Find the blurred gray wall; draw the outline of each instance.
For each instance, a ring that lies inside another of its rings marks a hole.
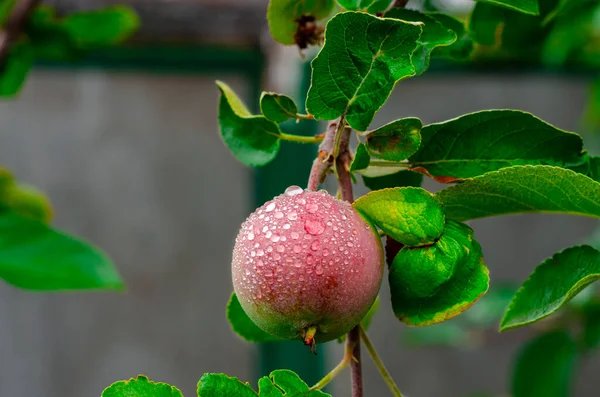
[[[224,147],[217,133],[215,77],[226,79],[239,92],[246,92],[243,80],[225,76],[189,76],[36,71],[19,99],[0,105],[0,163],[12,168],[20,180],[36,185],[49,193],[56,209],[56,226],[92,240],[112,255],[129,285],[126,294],[97,293],[39,294],[0,285],[0,396],[80,397],[96,396],[111,382],[144,373],[157,380],[176,384],[188,397],[195,395],[195,384],[203,372],[224,372],[254,383],[255,349],[234,337],[223,312],[230,293],[230,251],[238,227],[250,210],[252,173],[233,159]],[[406,116],[420,117],[426,123],[446,120],[466,112],[490,108],[516,108],[530,111],[561,128],[575,130],[584,104],[585,81],[526,75],[488,76],[431,75],[400,83],[388,104],[379,113],[375,125]],[[402,390],[410,397],[466,397],[471,391],[486,390],[506,395],[513,352],[532,330],[521,330],[493,336],[485,349],[460,351],[437,349],[412,350],[402,346],[399,339],[404,327],[392,315],[387,287],[384,282],[381,308],[371,329],[373,341]],[[522,280],[546,257],[581,240],[596,226],[594,220],[556,216],[516,216],[473,222],[477,239],[481,241],[493,281]],[[594,374],[600,367],[597,359],[583,367],[575,397],[596,396]],[[365,353],[366,396],[387,396],[388,392]],[[335,397],[349,395],[347,375],[334,383]],[[341,347],[331,343],[327,348],[332,367],[341,357]]]

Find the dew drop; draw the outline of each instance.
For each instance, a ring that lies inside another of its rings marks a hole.
[[[257,266],[260,267],[264,266],[264,262],[263,261],[259,259],[257,262]]]
[[[285,195],[290,196],[295,196],[300,194],[304,191],[301,187],[293,185],[293,186],[288,187],[285,191]]]
[[[302,267],[302,263],[301,262],[297,262],[293,265],[297,268],[298,268]]]
[[[304,228],[306,232],[312,235],[319,235],[324,232],[325,228],[324,224],[319,220],[311,219],[307,219],[304,224]]]
[[[281,241],[284,242],[287,240],[286,236],[282,235],[280,238]]]
[[[347,241],[347,245],[348,247],[352,247],[355,245],[353,243],[349,241],[348,243]]]
[[[270,237],[271,239],[272,233],[271,231],[267,231],[265,235],[265,237],[269,239]]]
[[[276,249],[278,251],[276,252],[283,253],[285,249],[286,248],[282,245],[278,245]]]
[[[297,220],[298,216],[296,212],[290,212],[289,214],[288,212],[287,218],[291,221]]]
[[[312,265],[314,262],[314,257],[310,254],[308,254],[306,258],[306,261],[307,265]]]
[[[286,224],[288,223],[284,224],[283,227],[282,225],[283,229],[287,230],[290,229],[290,224]]]
[[[279,261],[281,259],[281,255],[277,254],[279,253],[274,253],[276,254],[273,254],[273,259],[277,261]]]
[[[299,204],[304,205],[306,202],[306,200],[302,198],[299,198],[298,201]]]
[[[299,238],[299,234],[296,232],[291,232],[290,236],[291,236],[292,239],[297,239]]]
[[[253,233],[249,233],[247,236],[248,240],[252,241],[253,239],[254,241],[255,235]]]
[[[268,226],[264,226],[262,229],[262,232],[267,232],[268,230]]]
[[[323,267],[321,265],[317,265],[315,268],[315,273],[318,275],[322,275],[323,273]]]
[[[318,240],[314,240],[310,247],[310,248],[312,251],[316,251],[320,249],[320,244]]]
[[[255,257],[256,255],[256,251],[252,250],[254,251],[251,251],[251,257]]]
[[[323,249],[322,254],[325,258],[327,256],[329,255],[329,251],[327,249]]]
[[[341,219],[343,220],[347,220],[347,217],[344,215],[342,215]]]
[[[302,251],[302,247],[300,245],[296,245],[293,247],[293,251],[296,253],[300,253]]]
[[[258,249],[256,253],[257,253],[257,256],[264,256],[264,250],[260,249]]]
[[[262,219],[266,216],[264,214],[260,214],[258,218],[261,219]]]
[[[271,241],[274,242],[278,242],[280,240],[280,236],[278,235],[274,235],[271,237]]]
[[[275,208],[275,203],[269,203],[265,209],[265,212],[270,212],[274,210]]]
[[[269,245],[266,249],[267,252],[269,253],[273,252],[273,247]]]
[[[276,212],[274,215],[275,218],[278,219],[284,218],[283,217],[283,213],[281,212]]]
[[[305,206],[307,212],[313,214],[317,212],[319,207],[318,208],[318,204],[314,203],[310,203]]]

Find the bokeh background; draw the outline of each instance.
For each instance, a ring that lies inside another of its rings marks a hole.
[[[21,180],[47,191],[55,207],[56,226],[94,242],[112,255],[128,285],[126,293],[31,293],[0,284],[0,396],[78,397],[99,395],[108,384],[143,373],[154,379],[178,386],[186,396],[195,395],[195,385],[203,372],[223,372],[252,383],[282,359],[302,370],[310,378],[336,364],[343,351],[335,342],[321,347],[317,358],[296,345],[258,346],[245,343],[231,331],[224,312],[231,291],[230,253],[239,225],[257,204],[282,191],[289,184],[305,184],[312,149],[284,150],[278,163],[254,172],[232,158],[218,134],[216,78],[225,81],[254,107],[262,90],[277,90],[301,99],[307,83],[306,66],[295,49],[281,49],[268,37],[265,20],[266,0],[131,1],[142,18],[142,29],[126,48],[98,51],[78,65],[38,64],[18,99],[0,104],[0,160]],[[590,76],[585,74],[491,69],[466,70],[435,68],[420,78],[401,82],[373,124],[379,125],[406,116],[417,116],[427,123],[442,121],[468,112],[491,108],[510,108],[526,110],[563,129],[581,132],[581,114],[586,105]],[[370,331],[374,343],[403,392],[412,397],[465,397],[484,390],[499,396],[507,396],[515,350],[536,330],[528,329],[486,334],[485,342],[459,348],[416,348],[405,342],[406,327],[394,318],[385,281],[381,293],[382,303]],[[587,239],[597,222],[579,217],[527,215],[472,222],[491,272],[492,284],[519,283],[527,277],[537,264],[561,249]],[[589,357],[580,368],[574,397],[597,397],[598,358]],[[365,388],[368,396],[385,396],[389,391],[364,353]],[[62,0],[48,2],[65,11],[97,7],[107,2],[96,0]],[[348,374],[335,381],[329,391],[336,396],[349,396]],[[425,186],[440,189],[434,182]]]

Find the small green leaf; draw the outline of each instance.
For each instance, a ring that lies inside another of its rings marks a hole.
[[[243,383],[237,378],[218,373],[205,373],[198,382],[197,391],[198,397],[222,397],[226,396],[237,397],[258,397],[257,393],[250,387],[248,383]]]
[[[182,393],[175,387],[161,382],[152,382],[145,376],[139,374],[137,378],[133,378],[127,381],[119,381],[114,383],[103,391],[101,397],[183,397]]]
[[[527,14],[535,15],[539,15],[540,11],[538,3],[538,0],[478,0],[480,1],[489,3],[497,5],[504,7]]]
[[[250,166],[261,166],[265,165],[274,159],[279,151],[280,145],[279,137],[281,133],[278,125],[263,116],[253,116],[228,85],[218,80],[217,85],[221,92],[219,107],[219,123],[222,137],[225,143],[239,161]]]
[[[438,12],[431,12],[426,14],[448,29],[452,30],[456,35],[457,39],[454,43],[444,46],[440,46],[433,49],[431,56],[434,57],[456,59],[464,59],[469,57],[473,51],[474,47],[473,41],[463,22],[450,15]]]
[[[409,157],[417,151],[421,142],[421,138],[420,131],[423,123],[417,118],[405,118],[387,124],[375,130],[361,134],[366,137],[366,147],[370,155],[386,160],[393,161],[401,161]]]
[[[288,370],[274,370],[269,376],[259,379],[259,393],[260,397],[283,397],[287,396],[294,397],[331,397],[330,395],[319,390],[314,390],[310,391],[308,386],[295,372]]]
[[[409,171],[399,171],[394,173],[377,177],[369,177],[365,175],[362,176],[363,182],[368,189],[372,190],[377,190],[389,188],[414,186],[412,187],[420,187],[423,180],[423,176],[424,175]]]
[[[32,186],[20,184],[13,184],[3,189],[0,189],[0,208],[4,207],[19,215],[48,224],[49,224],[53,216],[53,212],[52,207],[48,198],[43,192]]]
[[[376,0],[369,6],[368,11],[369,13],[374,14],[381,13],[388,9],[394,0]]]
[[[587,286],[600,278],[600,252],[589,246],[578,246],[569,248],[555,255],[538,266],[517,292],[509,306],[500,325],[500,330],[504,331],[526,325],[540,320],[554,313]]]
[[[279,339],[267,333],[258,327],[246,314],[240,304],[235,293],[233,293],[227,305],[227,318],[234,332],[247,341],[252,342],[263,342],[278,341]]]
[[[514,110],[489,110],[469,114],[444,122],[425,126],[421,131],[422,141],[420,149],[409,160],[412,168],[431,176],[442,182],[450,182],[458,179],[472,177],[514,165],[554,165],[564,167],[582,162],[583,141],[579,135],[561,130],[528,113]]]
[[[32,68],[34,59],[34,52],[30,43],[26,41],[20,41],[12,45],[9,51],[3,68],[0,75],[0,97],[13,97],[19,93],[31,68]]]
[[[437,199],[443,204],[446,217],[460,221],[492,216],[522,213],[533,213],[537,212],[558,213],[587,216],[600,218],[600,184],[586,176],[567,169],[549,166],[515,166],[488,173],[443,190],[436,194]]]
[[[390,269],[389,276],[392,304],[395,315],[405,324],[415,326],[426,326],[445,321],[458,315],[469,308],[487,291],[489,284],[489,272],[483,261],[483,257],[480,245],[473,238],[473,230],[466,225],[450,221],[446,225],[444,234],[448,234],[463,247],[464,259],[456,263],[453,276],[439,287],[432,296],[424,297],[417,297],[412,288],[408,289],[404,271],[395,260]],[[427,246],[419,249],[430,250]],[[435,270],[430,267],[428,270]]]
[[[361,170],[366,169],[369,165],[370,161],[370,157],[364,144],[360,143],[357,147],[355,155],[352,163],[350,169],[352,172]]]
[[[344,115],[349,125],[359,131],[365,131],[373,119],[375,114],[385,102],[398,81],[416,73],[411,62],[411,56],[417,46],[417,41],[421,33],[421,25],[393,19],[383,19],[361,12],[346,12],[338,14],[328,22],[325,34],[325,43],[318,55],[312,62],[312,83],[308,93],[307,108],[309,113],[322,120],[332,120]]]
[[[590,167],[589,170],[589,177],[598,182],[600,182],[600,157],[591,157],[589,160]]]
[[[21,288],[35,290],[44,290],[123,289],[123,283],[113,264],[104,253],[84,242],[49,228],[43,223],[20,216],[9,211],[0,211],[0,277],[9,283]]]
[[[374,2],[374,0],[337,0],[338,2],[344,9],[354,11],[361,10],[365,10],[369,8]]]
[[[457,39],[456,33],[439,22],[434,18],[418,11],[404,8],[393,8],[385,14],[385,18],[391,18],[413,22],[420,22],[424,24],[422,33],[418,41],[419,45],[412,55],[412,61],[417,75],[422,74],[429,66],[430,55],[435,48],[441,46],[448,46],[454,43]]]
[[[32,13],[26,26],[25,30],[31,42],[36,59],[44,59],[48,60],[69,62],[79,60],[83,55],[83,51],[77,48],[68,31],[66,31],[57,17],[54,8],[43,5],[35,8]]]
[[[385,189],[371,192],[355,201],[353,206],[387,234],[400,243],[410,246],[420,246],[430,244],[440,237],[444,229],[444,214],[441,207],[432,194],[422,188],[406,187],[401,188]]]
[[[133,34],[140,27],[140,20],[137,14],[131,7],[123,5],[113,5],[104,8],[91,11],[87,11],[71,13],[61,20],[61,26],[70,36],[76,45],[80,47],[90,47],[105,46],[117,44],[123,41]]]
[[[296,118],[298,111],[298,109],[292,98],[285,95],[267,92],[263,92],[260,99],[260,107],[263,114],[266,118],[277,123],[281,123],[291,118]]]
[[[512,397],[569,397],[577,358],[577,347],[572,338],[564,331],[556,330],[539,336],[527,343],[517,355],[512,381]]]
[[[295,35],[298,29],[298,21],[302,16],[309,15],[313,16],[316,20],[320,20],[329,16],[333,11],[335,4],[335,0],[270,0],[267,12],[267,18],[271,35],[277,41],[285,45],[295,45]]]

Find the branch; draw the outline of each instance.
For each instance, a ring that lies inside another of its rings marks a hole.
[[[352,397],[363,397],[363,384],[361,363],[360,344],[360,332],[359,330],[360,324],[353,328],[347,335],[347,344],[354,344],[353,355],[353,359],[351,362],[352,394]]]
[[[313,163],[309,178],[307,189],[315,192],[324,181],[327,175],[327,173],[332,167],[334,163],[334,145],[336,133],[340,121],[339,119],[329,122],[329,123],[325,136],[319,147],[319,152],[317,157]]]
[[[407,4],[409,0],[395,0],[392,6],[392,8],[404,8]]]
[[[32,11],[40,2],[40,0],[17,0],[7,21],[4,27],[4,30],[0,32],[0,64],[3,65],[10,50],[12,43],[18,40],[23,30]]]

